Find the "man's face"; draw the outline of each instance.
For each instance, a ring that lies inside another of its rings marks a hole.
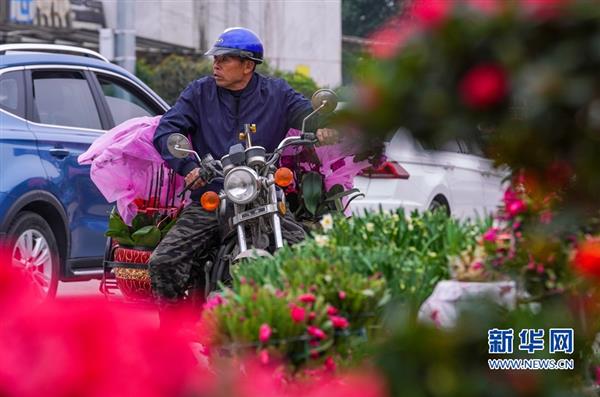
[[[217,56],[214,56],[213,65],[213,77],[215,78],[216,84],[220,87],[232,90],[241,90],[247,85],[253,72],[253,62],[248,60],[242,59],[238,57],[229,55],[221,55]]]

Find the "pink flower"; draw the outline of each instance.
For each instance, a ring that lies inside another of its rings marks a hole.
[[[219,294],[216,294],[209,298],[203,306],[204,311],[205,310],[211,310],[225,303],[225,299]]]
[[[508,81],[505,70],[499,65],[494,63],[482,63],[471,68],[462,79],[459,84],[459,94],[464,103],[469,107],[478,110],[486,109],[500,103],[506,96],[508,89]]]
[[[600,385],[600,366],[596,366],[595,371],[595,380],[597,385]]]
[[[497,237],[497,234],[499,230],[497,227],[491,227],[484,233],[483,238],[485,240],[491,242],[495,242]]]
[[[269,363],[270,359],[270,358],[269,354],[267,350],[264,349],[259,352],[259,360],[261,364],[266,365]]]
[[[338,294],[338,296],[340,300],[344,300],[346,297],[346,293],[343,291],[339,291]]]
[[[330,372],[335,372],[336,368],[336,364],[334,360],[330,355],[325,361],[324,364],[326,370]]]
[[[447,18],[451,10],[450,9],[453,5],[453,1],[441,0],[416,0],[412,9],[412,15],[419,24],[427,28],[436,28],[443,24],[443,23]]]
[[[308,319],[309,321],[313,321],[316,317],[316,313],[315,312],[311,312],[309,315]]]
[[[507,211],[510,216],[513,217],[525,211],[526,207],[524,202],[522,200],[518,199],[509,204],[507,207]]]
[[[483,265],[482,263],[478,261],[479,262],[474,262],[471,266],[472,270],[478,270],[482,269]]]
[[[347,328],[349,325],[349,323],[347,319],[341,316],[330,316],[330,320],[331,320],[334,327],[334,328],[343,329]]]
[[[335,315],[339,312],[338,311],[335,307],[331,306],[328,306],[327,309],[327,314],[331,316],[331,315]]]
[[[294,305],[293,305],[290,311],[290,315],[292,319],[295,323],[300,323],[304,321],[305,319],[305,309],[301,307]]]
[[[270,339],[272,332],[271,327],[267,324],[263,324],[260,326],[259,333],[259,338],[260,342],[264,343],[268,341]]]
[[[320,340],[322,340],[326,338],[327,336],[325,332],[319,328],[314,326],[309,326],[307,329],[308,334]]]
[[[537,264],[536,270],[538,274],[543,274],[545,272],[545,268],[543,264]]]
[[[307,304],[313,303],[316,301],[316,297],[312,294],[311,293],[308,293],[300,295],[298,299],[303,303],[309,303]]]

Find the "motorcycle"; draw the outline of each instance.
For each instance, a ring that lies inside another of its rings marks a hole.
[[[246,145],[239,143],[230,147],[228,154],[217,160],[209,154],[202,158],[193,150],[187,137],[181,134],[171,134],[167,143],[169,152],[175,157],[184,158],[191,155],[195,156],[200,168],[200,178],[209,183],[213,181],[222,181],[223,187],[221,192],[208,191],[203,194],[200,200],[202,207],[207,211],[216,212],[221,231],[221,239],[218,250],[208,257],[205,264],[205,295],[217,290],[221,284],[231,285],[231,268],[245,259],[269,256],[284,246],[282,230],[282,222],[287,229],[305,235],[304,229],[287,218],[288,209],[282,189],[293,183],[293,173],[289,168],[277,166],[282,152],[287,147],[301,145],[313,145],[318,142],[314,133],[305,132],[306,121],[318,114],[332,113],[337,108],[337,96],[332,90],[322,89],[314,93],[311,99],[313,111],[303,119],[301,135],[287,138],[281,142],[273,153],[267,153],[264,147],[252,144],[252,134],[256,133],[256,125],[246,124],[240,138]]]

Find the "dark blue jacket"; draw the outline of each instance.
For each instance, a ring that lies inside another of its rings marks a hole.
[[[169,135],[178,132],[191,137],[193,147],[201,156],[210,153],[216,160],[227,154],[232,145],[240,142],[238,137],[245,123],[257,124],[257,132],[252,135],[252,144],[265,147],[268,152],[272,152],[283,139],[290,128],[301,128],[302,119],[312,111],[310,101],[290,87],[284,80],[266,77],[255,73],[246,88],[236,93],[217,86],[213,77],[205,77],[190,83],[180,96],[175,104],[162,118],[155,132],[154,145],[173,170],[184,176],[198,166],[193,156],[183,159],[174,158],[168,151],[166,143]],[[193,192],[192,198],[196,199],[206,190],[219,190],[223,187],[215,183]]]

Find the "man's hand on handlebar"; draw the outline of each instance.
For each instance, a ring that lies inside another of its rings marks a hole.
[[[204,186],[205,184],[206,186],[206,181],[201,178],[200,175],[200,168],[195,168],[186,175],[185,178],[186,186],[188,186],[190,190],[194,190]]]
[[[316,137],[320,145],[330,145],[334,144],[338,142],[340,137],[338,131],[334,129],[327,128],[323,128],[316,131]]]

